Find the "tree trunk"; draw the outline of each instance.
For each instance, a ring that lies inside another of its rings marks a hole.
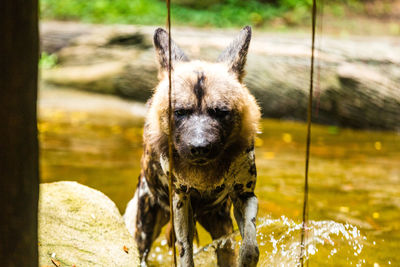
[[[1,216],[0,223],[0,266],[38,266],[37,219],[39,188],[38,161],[38,150],[36,114],[38,60],[38,0],[0,0],[0,31],[1,35],[0,46],[0,124],[0,212]]]

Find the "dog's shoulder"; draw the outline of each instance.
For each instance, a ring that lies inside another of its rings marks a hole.
[[[232,162],[224,178],[225,183],[229,189],[231,196],[236,196],[248,192],[253,192],[255,187],[257,177],[257,173],[255,159],[254,145],[252,144],[246,149],[240,153],[238,155]]]

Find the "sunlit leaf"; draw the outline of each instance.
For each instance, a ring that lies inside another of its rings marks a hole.
[[[339,208],[340,212],[347,213],[349,212],[349,207],[345,206],[342,206]]]
[[[255,146],[257,147],[261,147],[263,144],[263,140],[261,138],[257,137],[255,139]]]
[[[266,159],[273,159],[275,158],[275,154],[276,153],[272,152],[268,151],[270,152],[264,152],[263,154],[263,158]]]
[[[51,259],[52,262],[55,266],[60,267],[61,263],[60,265],[60,262],[54,259]]]
[[[378,150],[378,151],[382,149],[382,143],[380,141],[376,141],[374,144],[375,149]]]
[[[292,135],[288,133],[284,133],[282,136],[282,140],[286,143],[291,143],[292,141]]]
[[[111,130],[113,134],[120,134],[122,131],[121,127],[119,125],[115,125],[111,127]]]

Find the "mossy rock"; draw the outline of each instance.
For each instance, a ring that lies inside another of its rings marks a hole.
[[[81,267],[88,266],[139,266],[139,260],[135,241],[130,235],[116,206],[107,196],[98,191],[74,182],[57,182],[40,185],[39,216],[39,266],[77,266]]]

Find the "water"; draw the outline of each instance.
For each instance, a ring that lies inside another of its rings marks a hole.
[[[325,126],[313,126],[310,167],[309,226],[307,248],[310,266],[400,266],[400,228],[400,134],[392,132],[357,131]],[[100,190],[110,197],[123,212],[136,187],[141,150],[142,119],[102,115],[92,115],[87,113],[52,109],[43,113],[38,123],[41,145],[40,163],[42,182],[73,180]],[[262,120],[262,132],[256,140],[256,151],[258,174],[256,193],[259,198],[258,239],[260,246],[260,266],[295,266],[298,262],[304,174],[305,124],[272,120]],[[200,244],[197,248],[196,262],[203,266],[215,266],[214,250],[218,244],[212,241],[205,231],[199,226]],[[162,233],[152,248],[149,260],[151,266],[164,266],[169,257],[165,239]],[[236,239],[236,249],[240,238],[236,232],[231,238]]]
[[[306,246],[306,255],[305,260],[310,259],[311,265],[337,266],[346,263],[350,265],[361,266],[366,263],[364,250],[364,245],[368,244],[366,236],[363,236],[358,228],[349,224],[344,224],[332,221],[310,221],[307,229],[308,235]],[[299,266],[300,243],[299,239],[301,228],[301,223],[296,223],[284,216],[278,219],[264,218],[259,218],[257,229],[257,237],[261,253],[260,256],[259,266]],[[237,231],[231,235],[215,241],[210,244],[203,247],[196,247],[195,258],[195,264],[198,266],[216,266],[217,261],[215,251],[219,247],[223,247],[228,239],[234,240],[233,245],[237,253],[240,245],[240,235]],[[149,256],[150,265],[161,266],[166,261],[171,261],[172,257],[168,250],[167,244],[165,239],[159,238],[156,243],[152,252]],[[346,262],[342,262],[344,258]]]

